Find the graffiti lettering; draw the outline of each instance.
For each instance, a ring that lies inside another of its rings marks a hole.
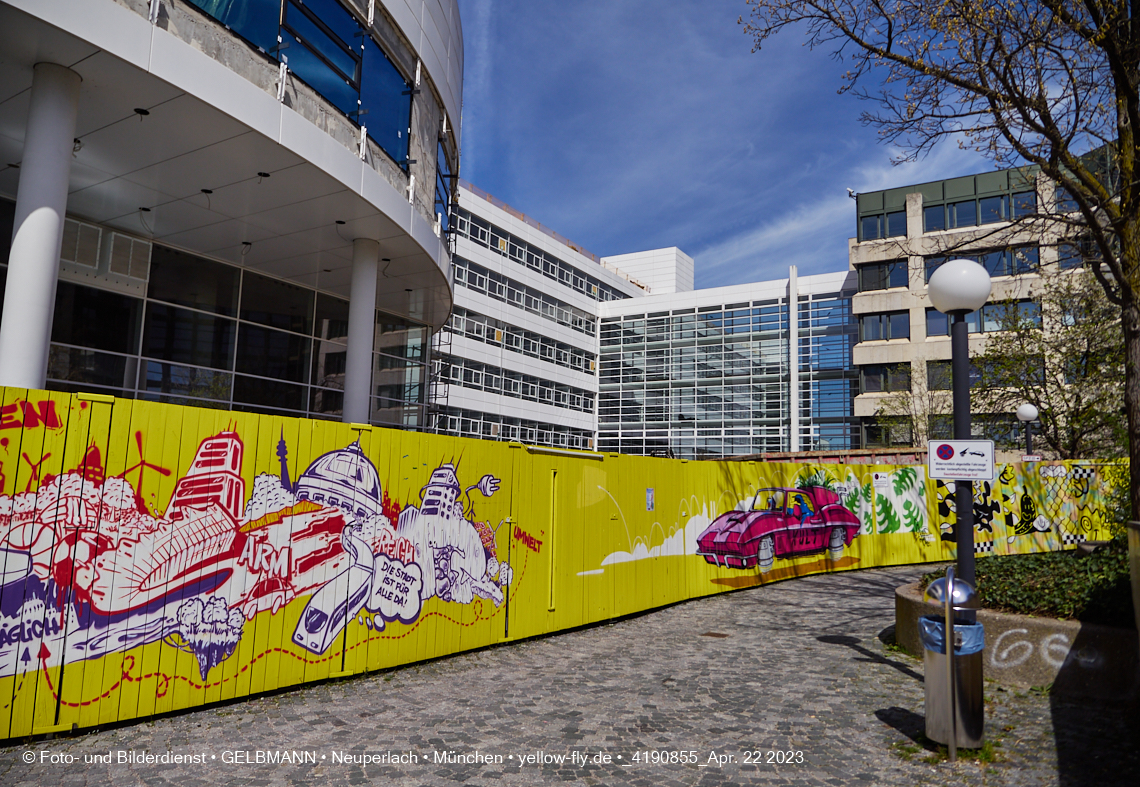
[[[51,400],[41,400],[33,404],[24,400],[18,400],[0,408],[0,429],[24,428],[34,428],[42,426],[49,429],[58,429],[64,427],[55,410],[55,403]],[[22,420],[16,413],[22,413]]]
[[[533,551],[539,554],[543,542],[535,538],[521,529],[517,524],[514,531],[514,538],[520,541]]]
[[[1028,635],[1028,630],[1023,628],[1006,630],[997,639],[990,651],[990,662],[993,667],[1002,669],[1018,667],[1030,659],[1036,651],[1042,661],[1057,670],[1073,662],[1085,669],[1097,669],[1103,666],[1104,659],[1097,649],[1091,646],[1086,646],[1077,651],[1071,649],[1072,643],[1064,633],[1054,633],[1043,637],[1037,645],[1028,639],[1020,638]]]
[[[45,635],[50,636],[58,635],[61,629],[59,622],[52,617],[45,621],[38,620],[24,621],[17,625],[7,626],[0,626],[0,644],[14,646],[20,643],[29,643],[41,640]]]
[[[280,550],[275,550],[270,543],[248,538],[238,561],[239,563],[245,565],[252,571],[258,573],[265,572],[272,576],[287,578],[289,574],[289,548],[285,547]]]

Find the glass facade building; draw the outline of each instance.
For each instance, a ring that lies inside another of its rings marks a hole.
[[[340,419],[347,347],[348,301],[315,289],[120,233],[96,224],[67,219],[48,360],[47,389],[90,392],[202,407]],[[377,311],[373,354],[371,422],[413,428],[422,425],[429,331],[425,326]],[[0,256],[6,260],[14,204],[0,199]],[[0,264],[0,304],[8,267]]]
[[[845,273],[799,279],[794,312],[790,307],[788,281],[647,297],[608,305],[600,322],[599,450],[693,458],[801,450],[838,450],[859,447],[859,429],[851,404],[859,382],[850,356],[858,331],[851,312],[852,281]],[[768,295],[732,303],[725,300],[750,295]],[[675,308],[653,310],[654,302]]]

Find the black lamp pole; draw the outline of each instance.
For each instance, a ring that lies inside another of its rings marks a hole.
[[[966,320],[967,312],[957,311],[952,314],[951,335],[954,438],[958,440],[971,440],[970,375],[970,366],[968,350],[968,326]],[[955,485],[957,576],[971,585],[975,585],[975,571],[973,499],[973,483],[968,480],[957,480]],[[971,621],[977,619],[973,611],[963,610],[963,617]]]

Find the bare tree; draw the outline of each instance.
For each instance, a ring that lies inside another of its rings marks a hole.
[[[1119,309],[1125,344],[1125,400],[1131,461],[1130,484],[1133,510],[1140,510],[1140,174],[1137,170],[1140,107],[1140,2],[1119,0],[883,0],[747,0],[752,9],[744,27],[759,49],[769,37],[791,25],[804,26],[811,46],[834,47],[835,56],[849,64],[841,88],[875,105],[862,119],[879,129],[882,138],[900,146],[906,159],[921,157],[946,138],[981,152],[1000,166],[1035,165],[1058,186],[1057,199],[1047,200],[1021,222],[1052,233],[1058,226],[1071,237],[1085,239],[1093,261],[1089,266],[1112,303]]]
[[[936,367],[929,361],[927,379],[914,379],[911,386],[881,398],[877,406],[874,423],[889,439],[891,443],[906,442],[916,448],[925,448],[928,440],[947,436],[940,427],[948,427],[951,410],[949,370],[944,363]]]

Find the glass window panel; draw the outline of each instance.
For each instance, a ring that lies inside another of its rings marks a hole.
[[[926,332],[928,336],[944,336],[949,334],[949,320],[947,315],[934,309],[930,308],[926,312]]]
[[[60,280],[57,285],[54,316],[51,338],[55,342],[114,352],[135,354],[138,350],[139,334],[144,301],[133,297],[82,286]]]
[[[233,401],[243,403],[297,411],[302,410],[307,403],[307,387],[274,380],[261,379],[239,375],[234,375]]]
[[[275,328],[307,334],[311,333],[314,295],[312,290],[290,283],[258,275],[247,271],[242,282],[240,315],[242,319],[263,324]]]
[[[893,392],[902,391],[909,391],[910,387],[910,367],[909,363],[905,363],[887,367],[887,378],[888,390]]]
[[[860,318],[861,326],[861,341],[871,341],[885,339],[883,320],[881,315],[876,314],[874,315],[865,315]]]
[[[93,350],[63,347],[52,344],[49,350],[47,375],[49,379],[79,383],[115,387],[121,389],[133,389],[135,385],[134,372],[137,367],[137,359],[97,352]]]
[[[142,354],[148,357],[178,363],[232,370],[235,331],[235,321],[156,303],[151,301],[147,305],[144,321]]]
[[[980,255],[980,262],[987,270],[991,276],[1001,276],[1010,274],[1008,256],[1005,251],[993,251]]]
[[[909,312],[900,312],[889,315],[889,338],[896,339],[909,338]]]
[[[294,36],[286,35],[285,39],[292,39],[292,46],[281,55],[287,60],[290,71],[302,80],[342,112],[353,117],[359,108],[359,91],[338,72],[329,66]]]
[[[1079,205],[1076,200],[1068,190],[1063,187],[1058,186],[1056,190],[1056,209],[1060,212],[1074,212],[1079,210]]]
[[[243,0],[239,3],[232,0],[189,0],[187,1],[224,24],[236,33],[267,52],[276,46],[280,19],[280,0]]]
[[[359,29],[355,21],[347,11],[334,0],[308,0],[302,3],[292,0],[285,5],[285,24],[312,50],[341,72],[342,79],[356,81],[358,56],[351,50],[350,45]],[[297,6],[304,5],[332,30],[335,35],[331,36]],[[291,48],[284,53],[290,56],[290,69],[294,68],[292,62],[295,48]]]
[[[859,266],[859,283],[861,292],[872,291],[886,288],[888,284],[887,269],[885,265],[881,264],[871,264]]]
[[[924,223],[925,231],[929,232],[946,229],[946,215],[945,206],[941,205],[924,207]]]
[[[892,288],[908,286],[908,271],[909,263],[906,259],[897,261],[888,264],[889,270],[889,279],[888,286]]]
[[[368,135],[398,163],[406,169],[408,154],[408,130],[410,126],[412,96],[407,82],[381,48],[369,37],[365,37],[364,42],[360,93],[361,109],[368,112],[360,116],[359,122],[367,128]],[[486,233],[482,228],[471,228]]]
[[[351,45],[361,27],[354,17],[336,0],[291,0],[299,5],[303,5],[327,26],[344,44]]]
[[[952,365],[951,361],[941,360],[943,361],[927,361],[927,385],[930,390],[952,390]]]
[[[416,360],[422,360],[428,335],[426,328],[390,315],[378,312],[374,350],[394,356]]]
[[[862,240],[870,240],[879,239],[881,235],[880,231],[881,217],[877,216],[869,216],[861,218],[861,236]]]
[[[155,245],[152,252],[151,271],[148,292],[150,298],[234,317],[237,312],[240,270],[235,267],[197,257],[192,255]]]
[[[1006,316],[1007,308],[1004,304],[987,304],[982,310],[982,331],[998,331],[1003,329]]]
[[[239,327],[236,371],[284,380],[305,383],[309,376],[309,358],[311,339],[242,322]]]
[[[975,200],[968,200],[955,203],[950,206],[954,222],[953,226],[958,227],[967,227],[977,225],[977,205]]]
[[[313,387],[310,391],[310,400],[309,413],[316,414],[339,416],[343,411],[343,392],[338,390],[324,390]]]
[[[229,401],[232,382],[232,374],[210,370],[150,361],[144,365],[144,378],[139,386],[149,392],[172,394],[221,401]]]
[[[1017,305],[1020,320],[1030,323],[1037,327],[1041,327],[1041,321],[1040,304],[1033,301],[1020,301]]]
[[[313,358],[312,384],[332,389],[343,390],[347,352],[343,345],[321,342],[317,342],[317,348]]]
[[[898,211],[896,212],[888,213],[886,217],[887,227],[887,237],[897,237],[907,235],[906,216],[906,211]]]
[[[1013,195],[1012,202],[1012,212],[1013,218],[1019,218],[1024,216],[1031,215],[1036,212],[1036,191],[1025,191]]]
[[[348,302],[319,292],[316,298],[316,317],[314,325],[314,335],[319,339],[346,342],[348,330]]]
[[[1035,272],[1039,269],[1039,248],[1036,246],[1027,246],[1014,248],[1009,250],[1011,257],[1011,267],[1016,274]]]
[[[985,224],[1005,221],[1008,209],[1008,197],[1004,195],[999,196],[987,197],[979,200],[979,224]]]
[[[884,391],[885,375],[884,368],[880,365],[872,365],[861,368],[862,386],[863,392],[880,392]]]

